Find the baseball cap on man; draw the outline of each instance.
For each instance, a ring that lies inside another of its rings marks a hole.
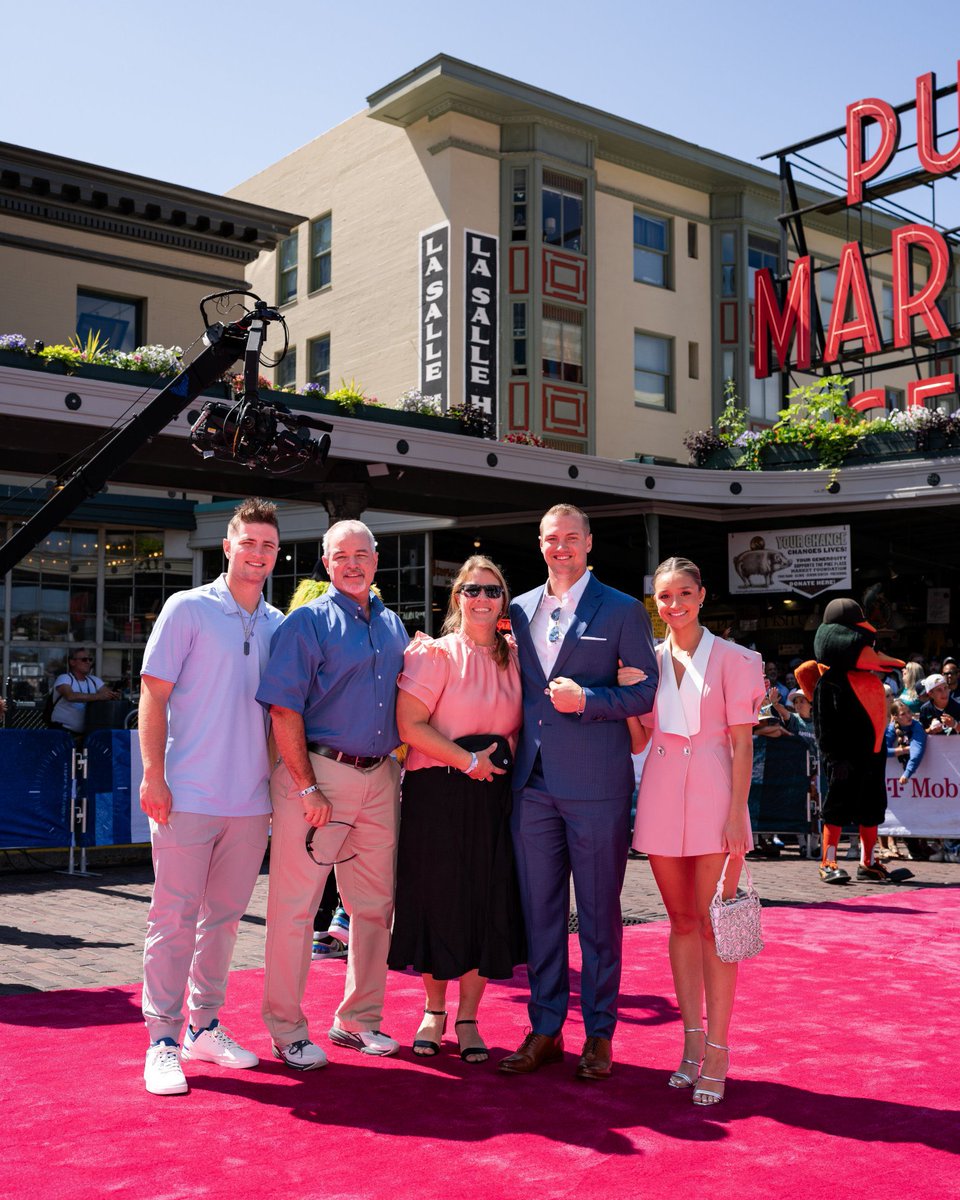
[[[793,706],[795,699],[798,698],[806,699],[805,693],[799,688],[795,688],[788,693],[787,702],[787,706]]]
[[[923,685],[924,691],[928,693],[933,689],[939,686],[947,684],[947,681],[943,675],[939,673],[935,673],[926,677],[923,681]]]

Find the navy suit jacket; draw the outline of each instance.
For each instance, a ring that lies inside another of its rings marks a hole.
[[[658,682],[658,668],[648,613],[638,600],[604,585],[591,575],[563,642],[551,676],[572,678],[586,690],[584,715],[557,713],[545,692],[547,682],[530,634],[530,624],[543,597],[543,585],[515,599],[510,606],[511,626],[518,646],[523,690],[523,723],[513,773],[513,787],[518,790],[526,784],[539,751],[544,779],[551,795],[567,799],[613,798],[633,793],[634,777],[626,718],[652,710]],[[628,687],[617,686],[618,661],[646,671],[646,680]]]

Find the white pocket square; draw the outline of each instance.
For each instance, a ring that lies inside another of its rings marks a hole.
[[[608,640],[607,638],[603,637],[599,637],[587,635],[583,635],[580,639],[582,641],[591,641],[604,642]]]

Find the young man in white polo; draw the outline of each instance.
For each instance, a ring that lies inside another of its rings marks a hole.
[[[219,1022],[236,935],[263,861],[270,819],[267,719],[255,697],[281,612],[266,603],[261,593],[279,554],[279,536],[275,505],[249,498],[236,509],[223,543],[228,569],[213,582],[169,597],[148,639],[142,667],[139,735],[143,766],[140,803],[150,822],[155,881],[144,951],[143,1015],[150,1038],[143,1074],[147,1091],[159,1096],[189,1091],[180,1060],[200,1060],[231,1068],[256,1067],[258,1056],[238,1045]],[[189,1026],[183,1035],[185,990],[188,996]]]

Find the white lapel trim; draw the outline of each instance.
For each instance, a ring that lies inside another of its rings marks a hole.
[[[694,654],[687,664],[681,684],[678,689],[669,638],[664,644],[662,649],[660,684],[657,695],[657,709],[660,729],[664,732],[690,738],[700,732],[700,707],[710,655],[716,638],[708,629],[704,628],[700,641]]]

